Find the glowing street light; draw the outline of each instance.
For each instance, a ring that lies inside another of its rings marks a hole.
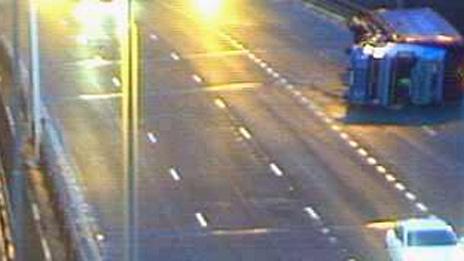
[[[220,16],[224,8],[224,0],[195,0],[194,4],[196,9],[200,14],[203,17],[207,19],[212,19],[216,18]]]

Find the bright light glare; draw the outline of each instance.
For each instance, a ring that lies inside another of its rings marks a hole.
[[[61,17],[66,14],[66,12],[70,9],[73,4],[73,3],[68,0],[37,0],[38,8],[39,6],[41,16],[48,17],[46,18],[53,17]]]
[[[82,23],[87,23],[91,24],[108,18],[118,19],[125,18],[126,9],[123,1],[102,2],[98,1],[90,0],[82,1],[76,6],[74,12],[74,17]]]
[[[197,9],[203,17],[208,18],[206,19],[218,17],[221,13],[223,8],[224,2],[224,0],[195,0],[195,5]]]
[[[81,26],[81,34],[78,39],[79,42],[83,44],[87,43],[89,39],[96,38],[100,38],[110,34],[115,33],[119,34],[123,29],[127,23],[127,19],[125,1],[120,1],[102,2],[94,0],[82,0],[76,5],[73,13],[75,18]],[[107,30],[112,27],[104,26],[109,23],[115,26],[112,33]]]

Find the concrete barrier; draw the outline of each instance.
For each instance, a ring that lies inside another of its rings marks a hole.
[[[96,240],[97,226],[89,205],[85,201],[79,184],[76,178],[76,169],[66,157],[62,141],[59,134],[52,120],[48,116],[47,109],[43,106],[42,111],[45,116],[43,120],[43,134],[41,152],[42,154],[41,169],[44,173],[44,181],[50,195],[54,200],[53,203],[54,212],[57,213],[61,232],[64,237],[66,247],[70,253],[68,256],[74,260],[95,261],[102,260],[102,245]],[[6,38],[2,37],[0,40],[0,60],[11,73],[13,70],[13,51],[9,42]],[[26,101],[26,96],[29,83],[29,75],[27,67],[22,62],[19,67],[20,77],[20,94],[22,101]],[[9,151],[0,151],[0,157],[5,157],[5,162],[10,162],[10,169],[13,163],[11,158],[13,154]],[[3,128],[7,126],[2,124],[2,117],[7,117],[2,114],[2,110],[0,108],[0,130],[3,136]],[[22,102],[22,107],[27,113],[27,102]],[[10,139],[0,139],[0,141],[7,142],[14,139]],[[11,144],[6,144],[5,148],[12,148]]]

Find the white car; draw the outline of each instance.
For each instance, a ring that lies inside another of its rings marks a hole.
[[[391,260],[396,261],[464,261],[464,251],[452,227],[442,220],[435,218],[425,218],[423,219],[410,219],[397,222],[394,227],[387,232],[386,239],[387,248],[390,255]]]

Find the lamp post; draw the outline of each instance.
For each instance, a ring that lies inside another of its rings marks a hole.
[[[139,40],[138,29],[134,19],[131,0],[127,0],[124,12],[127,17],[127,24],[124,28],[121,45],[121,60],[122,90],[122,111],[124,168],[125,188],[124,186],[126,209],[127,213],[125,217],[125,235],[126,239],[125,252],[125,260],[134,261],[137,259],[137,202],[138,149],[138,121],[139,115],[138,104],[138,76],[139,72],[138,63],[138,55]]]
[[[40,159],[40,150],[42,130],[42,126],[41,105],[40,74],[40,65],[39,42],[39,32],[38,34],[39,24],[38,18],[39,6],[37,0],[29,0],[29,16],[30,14],[29,23],[30,50],[31,56],[31,62],[30,67],[32,92],[31,90],[32,98],[31,97],[32,107],[32,133],[34,153],[34,158],[37,163]]]

